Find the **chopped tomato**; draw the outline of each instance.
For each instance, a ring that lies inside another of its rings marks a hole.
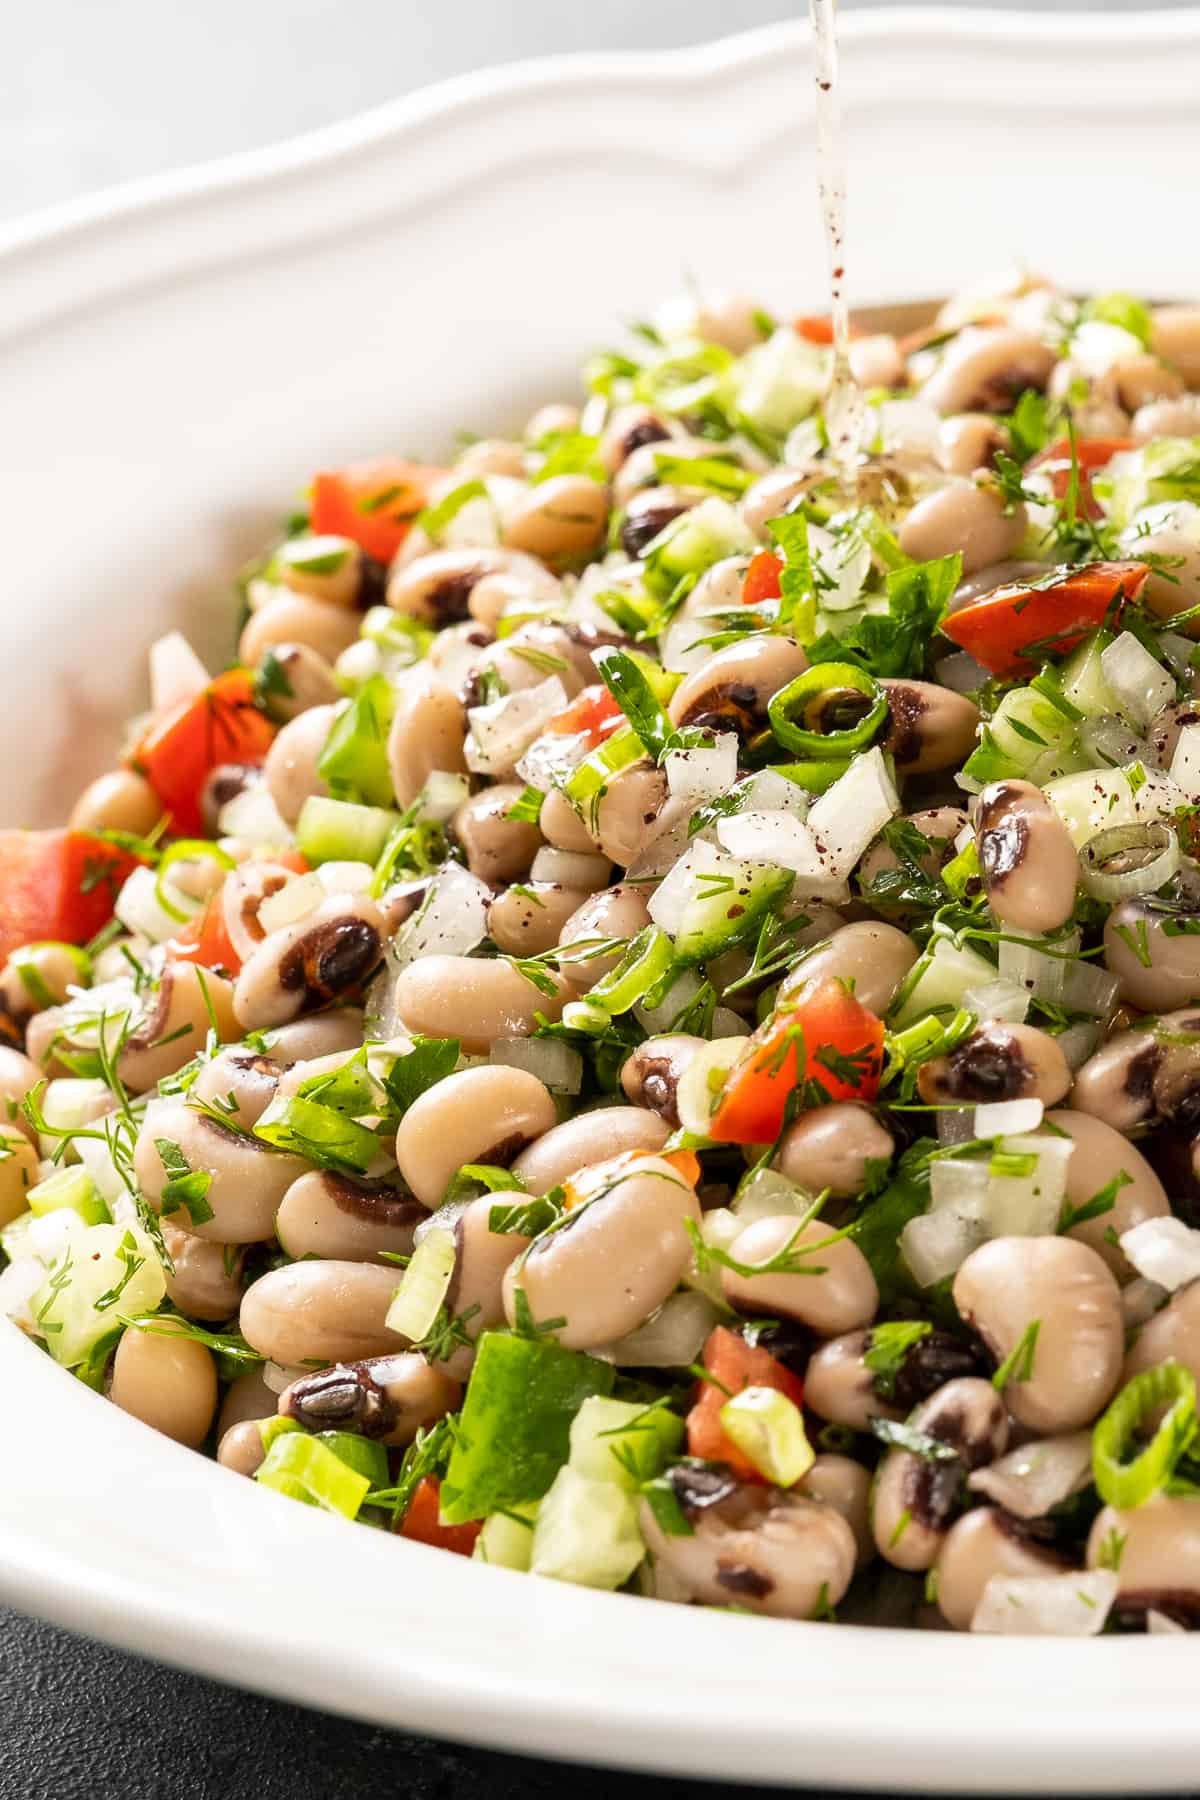
[[[657,1155],[672,1166],[692,1188],[696,1186],[700,1178],[701,1168],[698,1158],[693,1152],[686,1150],[648,1152],[644,1154]]]
[[[1075,459],[1079,473],[1079,514],[1084,517],[1099,518],[1103,510],[1092,492],[1091,484],[1093,475],[1108,464],[1116,454],[1135,448],[1134,439],[1118,438],[1081,439],[1075,446]],[[1029,471],[1039,469],[1050,477],[1055,499],[1064,500],[1069,492],[1072,466],[1070,439],[1062,439],[1038,453],[1027,465]]]
[[[764,550],[755,554],[750,563],[743,581],[741,601],[748,606],[755,606],[769,600],[778,599],[781,594],[781,577],[784,565],[780,559],[771,552]]]
[[[214,768],[223,763],[262,764],[273,740],[276,730],[254,703],[253,677],[246,669],[234,669],[217,676],[199,695],[173,708],[151,722],[126,760],[145,775],[164,806],[173,835],[196,836],[204,830],[199,801],[205,781]]]
[[[389,563],[405,539],[414,519],[427,503],[430,489],[448,471],[396,458],[387,458],[372,462],[352,465],[337,471],[318,473],[313,480],[310,525],[313,534],[348,537],[359,544],[363,551],[380,562]]]
[[[800,1085],[812,1080],[821,1090],[820,1102],[852,1099],[873,1100],[878,1090],[885,1028],[879,1018],[857,1000],[837,977],[826,977],[780,1008],[749,1040],[745,1055],[729,1070],[720,1102],[708,1131],[714,1140],[744,1144],[771,1143],[782,1129],[789,1096]]]
[[[426,1476],[417,1484],[405,1514],[397,1529],[401,1537],[461,1555],[470,1556],[482,1527],[482,1521],[453,1526],[443,1525],[439,1519],[440,1484],[436,1477]]]
[[[222,887],[210,896],[202,912],[182,926],[171,942],[169,952],[174,960],[193,962],[213,970],[222,970],[232,977],[241,972],[242,960],[232,943],[226,928]]]
[[[20,945],[45,940],[81,944],[95,935],[112,916],[114,902],[122,883],[141,859],[105,839],[76,831],[0,831],[0,962]]]
[[[547,732],[565,735],[584,734],[595,748],[618,727],[625,723],[625,716],[608,688],[602,684],[595,684],[585,688],[563,711],[551,718],[545,728]]]
[[[834,342],[832,317],[828,314],[821,315],[802,315],[793,320],[793,328],[797,334],[809,342],[823,346],[831,346]],[[858,338],[863,334],[854,326],[850,325],[850,338]]]
[[[711,1332],[705,1344],[702,1362],[712,1379],[703,1382],[686,1419],[688,1453],[693,1457],[726,1463],[742,1478],[762,1483],[764,1478],[726,1435],[720,1423],[720,1411],[726,1400],[750,1386],[765,1387],[781,1392],[799,1407],[803,1401],[803,1384],[797,1376],[764,1348],[750,1346],[740,1334],[720,1325]]]
[[[941,631],[994,674],[1003,675],[1032,671],[1050,653],[1064,653],[1075,647],[1089,631],[1118,620],[1123,604],[1137,600],[1150,572],[1147,564],[1130,562],[1103,562],[1061,570],[1051,585],[1033,588],[1018,584],[997,589],[968,603],[942,621]]]

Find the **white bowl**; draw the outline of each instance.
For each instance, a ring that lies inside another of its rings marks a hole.
[[[823,266],[813,186],[808,38],[799,28],[772,30],[689,53],[579,58],[469,77],[304,142],[93,201],[0,237],[0,568],[7,755],[0,766],[0,805],[6,821],[52,821],[82,777],[110,758],[119,721],[141,698],[141,651],[166,624],[181,621],[216,658],[230,646],[224,583],[316,465],[355,455],[447,445],[457,427],[502,427],[538,398],[568,393],[580,355],[685,278],[749,288],[785,310],[821,307]],[[591,1593],[480,1567],[320,1517],[174,1447],[65,1377],[7,1325],[0,1332],[5,1421],[0,1481],[0,1593],[11,1602],[130,1648],[262,1690],[402,1727],[558,1756],[742,1780],[1017,1792],[1191,1788],[1200,1751],[1190,1647],[1171,1639],[975,1640],[765,1621]],[[935,293],[1018,255],[1072,284],[1184,293],[1200,286],[1191,235],[1200,13],[1038,17],[907,10],[852,14],[842,27],[851,163],[850,282],[860,301]]]

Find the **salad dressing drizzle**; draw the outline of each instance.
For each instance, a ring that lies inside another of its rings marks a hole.
[[[838,84],[838,50],[836,30],[836,0],[809,0],[814,40],[818,184],[830,278],[832,341],[832,365],[824,412],[831,460],[843,488],[854,491],[867,422],[867,408],[849,361],[850,326],[845,283],[845,234],[846,160]]]

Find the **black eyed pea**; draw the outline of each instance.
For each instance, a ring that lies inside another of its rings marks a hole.
[[[297,1062],[357,1049],[364,1042],[365,1032],[364,1018],[361,1009],[353,1007],[341,1007],[335,1011],[314,1015],[272,1030],[267,1039],[270,1058],[284,1069]]]
[[[331,663],[309,644],[283,643],[272,647],[269,654],[275,660],[268,679],[265,667],[260,669],[266,709],[273,719],[285,723],[316,706],[335,704],[342,696]]]
[[[1120,1133],[1129,1133],[1156,1115],[1155,1088],[1166,1055],[1152,1032],[1130,1030],[1116,1033],[1077,1070],[1071,1099],[1074,1110],[1107,1122]]]
[[[464,748],[467,725],[465,710],[459,698],[437,678],[436,671],[421,664],[407,673],[396,689],[396,702],[387,742],[388,764],[398,804],[403,807],[413,804],[434,769],[457,774],[466,772]]]
[[[498,1065],[464,1070],[444,1078],[417,1098],[402,1117],[396,1135],[396,1158],[403,1178],[422,1205],[431,1211],[439,1205],[448,1184],[459,1168],[468,1163],[509,1165],[526,1144],[550,1131],[558,1119],[554,1101],[544,1084],[525,1070]]]
[[[323,754],[338,713],[336,705],[320,705],[308,709],[283,726],[271,746],[264,764],[264,779],[281,818],[294,826],[307,799],[315,796],[326,797],[330,790],[318,771],[318,764]]]
[[[117,1060],[117,1074],[130,1093],[144,1093],[192,1059],[204,1046],[210,1029],[214,1027],[219,1041],[228,1041],[238,1036],[231,983],[211,971],[186,962],[166,962],[150,1010],[126,1039]]]
[[[474,1360],[474,1342],[483,1331],[505,1324],[503,1284],[508,1267],[524,1253],[531,1240],[522,1233],[492,1231],[490,1221],[492,1209],[505,1196],[485,1194],[458,1210],[452,1226],[455,1249],[455,1264],[443,1302],[450,1314],[464,1321],[463,1328],[473,1343],[457,1346],[448,1360],[434,1366],[459,1379],[465,1378]],[[437,1228],[437,1215],[430,1219],[430,1228]]]
[[[656,1565],[665,1568],[691,1600],[713,1606],[732,1606],[775,1617],[807,1619],[843,1598],[855,1571],[857,1546],[853,1530],[839,1508],[799,1493],[734,1481],[713,1471],[682,1468],[670,1474],[676,1496],[692,1528],[691,1535],[666,1535],[645,1500],[640,1505],[640,1526]]]
[[[281,645],[302,644],[313,650],[330,666],[359,636],[359,618],[355,612],[281,589],[251,614],[242,632],[238,647],[239,661],[246,668],[256,668],[261,664],[267,652]]]
[[[523,784],[502,782],[485,788],[465,801],[457,810],[452,821],[452,831],[464,853],[471,872],[490,885],[519,881],[526,875],[543,839],[537,824],[507,816],[523,792]]]
[[[166,1274],[167,1297],[178,1311],[190,1319],[214,1322],[226,1320],[237,1313],[244,1285],[242,1277],[244,1254],[240,1247],[201,1238],[166,1219],[160,1225],[163,1241],[174,1266],[173,1273]]]
[[[187,1097],[227,1116],[231,1125],[244,1131],[251,1130],[276,1095],[282,1066],[270,1057],[258,1053],[244,1045],[234,1045],[221,1051],[202,1065]]]
[[[764,1217],[747,1226],[732,1243],[729,1254],[738,1263],[753,1266],[768,1263],[789,1248],[798,1264],[811,1271],[741,1274],[723,1267],[720,1280],[726,1300],[741,1311],[796,1319],[827,1339],[868,1324],[878,1305],[878,1289],[868,1261],[849,1238],[830,1243],[831,1231],[817,1220],[800,1228],[795,1215]]]
[[[495,641],[493,632],[472,618],[455,625],[447,627],[437,633],[429,647],[425,660],[451,686],[463,668],[470,663],[475,654],[485,649]]]
[[[404,1351],[363,1360],[337,1363],[334,1367],[300,1377],[279,1395],[278,1416],[294,1419],[310,1431],[336,1430],[347,1431],[393,1446],[406,1446],[422,1430],[457,1408],[461,1398],[460,1384],[428,1363],[422,1354]]]
[[[970,1254],[954,1276],[953,1297],[961,1317],[978,1332],[999,1365],[1024,1343],[1021,1381],[1009,1381],[1004,1396],[1013,1417],[1041,1435],[1070,1431],[1092,1422],[1111,1399],[1120,1377],[1125,1344],[1120,1291],[1108,1266],[1088,1245],[1065,1237],[994,1238]]]
[[[1143,1154],[1104,1118],[1067,1108],[1050,1112],[1045,1123],[1068,1134],[1075,1146],[1066,1167],[1066,1203],[1078,1210],[1116,1178],[1126,1177],[1116,1193],[1109,1211],[1073,1226],[1067,1235],[1088,1245],[1100,1255],[1121,1283],[1132,1279],[1133,1271],[1122,1251],[1110,1241],[1111,1233],[1118,1237],[1148,1219],[1167,1216],[1171,1210],[1164,1186]]]
[[[556,848],[584,854],[595,853],[595,843],[589,831],[572,804],[561,790],[553,788],[546,793],[541,808],[538,825],[547,843]]]
[[[967,696],[931,683],[913,680],[885,679],[880,684],[887,698],[889,719],[880,744],[892,755],[897,769],[904,774],[924,774],[955,767],[964,761],[974,747],[980,719],[979,709]]]
[[[266,1452],[263,1444],[262,1429],[275,1414],[267,1414],[259,1418],[237,1420],[220,1432],[216,1459],[219,1465],[234,1473],[248,1478],[253,1477],[265,1459]]]
[[[505,615],[524,613],[532,609],[549,610],[564,607],[566,597],[560,579],[536,559],[509,553],[515,566],[483,575],[472,587],[468,603],[469,616],[480,626],[494,633]]]
[[[799,1484],[799,1490],[804,1496],[830,1507],[845,1519],[854,1536],[857,1550],[856,1567],[860,1569],[874,1558],[875,1548],[870,1523],[871,1474],[863,1465],[846,1456],[824,1453],[816,1457],[808,1473]]]
[[[658,535],[671,523],[706,497],[703,489],[681,488],[665,485],[645,489],[634,495],[626,508],[620,531],[620,547],[631,560],[637,560]]]
[[[275,1215],[287,1189],[308,1167],[301,1157],[273,1151],[253,1136],[229,1130],[177,1098],[161,1098],[151,1101],[135,1144],[134,1167],[139,1187],[152,1207],[160,1211],[164,1190],[171,1176],[156,1145],[163,1140],[178,1148],[191,1171],[206,1171],[212,1178],[204,1199],[213,1217],[194,1223],[186,1207],[180,1206],[172,1222],[199,1238],[224,1245],[264,1242],[273,1236]]]
[[[896,337],[890,333],[883,332],[866,335],[853,339],[848,349],[848,359],[855,381],[863,388],[878,388],[901,389],[907,385],[907,368],[904,356]]]
[[[1176,1361],[1189,1370],[1200,1382],[1200,1282],[1190,1282],[1172,1295],[1164,1307],[1142,1326],[1128,1352],[1122,1374],[1122,1383],[1168,1361]]]
[[[809,667],[804,649],[787,637],[769,635],[745,639],[718,650],[679,684],[668,705],[668,714],[674,727],[707,727],[719,732],[735,731],[743,743],[765,730],[768,724],[767,707],[772,696]]]
[[[663,444],[680,430],[677,426],[664,420],[649,407],[639,403],[616,407],[601,434],[598,449],[599,459],[610,475],[614,475],[635,450],[653,443]]]
[[[916,1431],[953,1451],[946,1459],[927,1458],[900,1447],[889,1448],[877,1471],[870,1504],[875,1549],[893,1566],[910,1571],[922,1571],[933,1566],[952,1519],[965,1496],[965,1475],[1002,1455],[1008,1442],[1008,1420],[1003,1396],[987,1380],[967,1377],[950,1381],[913,1411],[906,1423]]]
[[[650,923],[645,894],[638,886],[619,883],[589,896],[565,921],[558,943],[564,947],[590,939],[599,942],[630,939]],[[571,956],[563,965],[562,972],[574,990],[583,991],[591,987],[620,961],[622,951],[617,950],[605,954],[587,957]]]
[[[14,1126],[23,1132],[32,1144],[37,1144],[37,1132],[22,1110],[23,1105],[28,1096],[44,1077],[44,1070],[34,1058],[9,1045],[0,1045],[0,1122]],[[52,1017],[49,1010],[41,1017]]]
[[[397,1269],[370,1263],[313,1260],[290,1264],[264,1274],[244,1292],[239,1315],[240,1330],[252,1347],[265,1358],[288,1367],[359,1360],[394,1353],[404,1345],[384,1323],[398,1280]]]
[[[607,486],[580,475],[564,474],[539,482],[506,507],[502,524],[502,540],[508,548],[534,555],[552,565],[563,565],[593,550],[602,539],[608,518],[609,498]]]
[[[331,535],[306,536],[288,540],[277,549],[274,560],[279,570],[279,578],[289,590],[337,607],[352,608],[357,604],[362,583],[362,553],[355,540]]]
[[[1110,913],[1103,930],[1105,966],[1119,980],[1121,1000],[1141,1010],[1154,1013],[1167,1013],[1200,1000],[1200,937],[1194,929],[1198,914],[1164,915],[1139,899],[1122,900]],[[1169,936],[1162,927],[1169,923],[1178,934]]]
[[[1000,588],[1027,582],[1045,575],[1046,564],[1030,559],[1008,559],[981,569],[962,579],[954,590],[949,611],[956,611],[973,600]]]
[[[1163,559],[1163,566],[1153,566],[1143,593],[1149,609],[1160,619],[1169,620],[1179,613],[1191,610],[1200,600],[1200,547],[1191,534],[1190,526],[1171,511],[1157,524],[1146,521],[1130,529],[1125,538],[1132,556]],[[1193,618],[1180,622],[1179,631],[1194,639],[1200,631],[1200,622]]]
[[[359,988],[378,964],[382,950],[382,920],[377,906],[362,895],[331,895],[303,918],[268,935],[244,964],[233,991],[236,1016],[244,1032],[286,1024],[303,1011],[331,1004]]]
[[[870,1432],[872,1418],[901,1421],[905,1410],[894,1405],[878,1392],[875,1373],[864,1362],[871,1342],[869,1329],[859,1329],[830,1339],[817,1347],[810,1358],[805,1375],[805,1405],[820,1418],[855,1431]]]
[[[394,997],[395,1010],[410,1034],[458,1038],[467,1054],[485,1054],[498,1038],[530,1035],[536,1028],[538,1012],[555,1021],[573,992],[561,977],[547,972],[544,977],[554,988],[546,993],[506,959],[429,955],[407,965],[395,980]]]
[[[816,1107],[802,1114],[786,1131],[773,1165],[791,1181],[813,1193],[828,1189],[839,1199],[863,1193],[870,1174],[869,1163],[890,1162],[895,1150],[894,1138],[868,1106],[849,1100]]]
[[[1200,396],[1188,394],[1175,399],[1153,399],[1138,407],[1132,419],[1130,434],[1138,444],[1144,444],[1162,437],[1189,436],[1200,435]]]
[[[697,438],[682,435],[674,438],[669,444],[654,440],[647,441],[629,453],[613,480],[612,489],[614,504],[627,509],[636,495],[659,486],[662,481],[660,459],[665,455],[687,459],[712,455],[712,443]]]
[[[1158,1493],[1137,1508],[1122,1511],[1110,1506],[1102,1509],[1092,1525],[1087,1547],[1088,1569],[1113,1568],[1118,1576],[1117,1614],[1143,1620],[1146,1612],[1154,1608],[1193,1631],[1200,1620],[1200,1508],[1193,1499]],[[1119,1560],[1113,1556],[1113,1546],[1120,1544]]]
[[[151,1331],[128,1327],[119,1339],[113,1364],[109,1397],[115,1405],[175,1441],[195,1449],[201,1446],[216,1416],[218,1392],[215,1362],[211,1352],[203,1345],[170,1329],[172,1321],[165,1319]]]
[[[762,541],[769,541],[768,522],[789,512],[823,478],[821,465],[814,463],[807,469],[782,466],[771,470],[759,477],[747,491],[741,502],[742,517],[748,528]]]
[[[69,830],[90,833],[117,829],[143,838],[151,832],[163,814],[162,803],[146,779],[132,770],[118,769],[99,776],[85,787],[76,800],[69,816]]]
[[[287,1187],[275,1218],[275,1236],[287,1256],[297,1261],[307,1257],[349,1262],[371,1262],[383,1256],[411,1255],[416,1225],[426,1216],[426,1209],[409,1195],[384,1181],[355,1179],[330,1171],[311,1170]]]
[[[228,874],[221,892],[221,908],[226,931],[240,960],[244,962],[264,940],[266,932],[260,921],[259,915],[262,904],[297,877],[295,872],[272,862],[255,860],[243,864]]]
[[[673,1128],[680,1125],[677,1103],[678,1084],[688,1064],[699,1050],[705,1048],[706,1040],[692,1035],[677,1033],[650,1037],[634,1050],[621,1067],[621,1087],[633,1106],[647,1109]]]
[[[1061,1100],[1071,1087],[1072,1074],[1057,1039],[1033,1026],[992,1020],[978,1026],[949,1053],[929,1060],[918,1070],[917,1085],[921,1099],[928,1104],[977,1104],[1036,1098],[1048,1107]]]
[[[602,791],[595,812],[595,843],[602,855],[623,868],[629,867],[649,839],[650,830],[667,801],[668,791],[666,772],[648,760],[630,765],[617,773]]]
[[[853,992],[863,1005],[880,1016],[886,1013],[906,975],[918,960],[919,953],[912,939],[897,927],[873,921],[856,921],[843,926],[813,948],[781,984],[779,998],[784,1001],[792,999],[810,983],[832,976],[853,984]]]
[[[920,397],[944,416],[969,412],[1008,413],[1025,389],[1044,390],[1055,364],[1055,352],[1032,333],[1008,326],[990,328],[968,327],[952,340],[933,375],[923,384]]]
[[[525,451],[523,445],[512,441],[492,438],[479,440],[466,446],[456,458],[453,466],[456,478],[461,482],[493,475],[519,479],[525,475]]]
[[[588,897],[583,891],[552,882],[530,882],[509,887],[490,904],[487,915],[487,934],[503,954],[518,956],[539,955],[554,948],[562,939],[563,927]]]
[[[562,626],[530,620],[501,639],[485,646],[474,661],[460,693],[468,709],[485,701],[485,677],[489,672],[503,682],[503,690],[512,693],[538,686],[551,675],[557,678],[569,699],[575,697],[586,684],[596,681],[596,674],[588,650],[576,642]]]
[[[700,1208],[693,1188],[671,1164],[652,1154],[627,1163],[623,1157],[576,1171],[571,1187],[584,1197],[561,1230],[537,1239],[525,1255],[509,1267],[504,1279],[504,1305],[510,1326],[518,1319],[518,1292],[522,1293],[534,1322],[563,1319],[555,1329],[560,1343],[568,1349],[588,1349],[614,1342],[640,1326],[672,1294],[691,1262],[692,1242],[684,1222],[700,1223]]]
[[[1040,789],[1030,782],[1013,779],[987,784],[978,797],[974,819],[978,860],[988,903],[1001,923],[1021,931],[1047,932],[1061,925],[1071,916],[1079,874],[1078,856],[1068,831]]]
[[[1071,1565],[1066,1558],[1032,1536],[1020,1523],[997,1507],[983,1506],[967,1511],[949,1528],[936,1563],[935,1591],[938,1610],[951,1628],[967,1632],[986,1587],[992,1577],[1046,1578],[1063,1574]]]
[[[919,858],[919,867],[933,880],[955,854],[954,841],[968,823],[966,812],[955,806],[940,806],[907,814],[904,820],[929,841],[929,851]],[[901,918],[907,909],[887,898],[885,890],[877,886],[887,871],[900,867],[900,858],[886,843],[880,840],[862,858],[856,873],[863,890],[870,890],[870,902],[874,909]]]
[[[222,1401],[217,1420],[216,1436],[219,1443],[230,1429],[247,1421],[262,1421],[275,1415],[278,1396],[265,1382],[260,1366],[236,1378],[229,1386]]]
[[[526,443],[539,446],[547,437],[578,432],[580,428],[580,413],[577,406],[559,402],[552,402],[539,407],[526,423],[522,436]]]
[[[1150,403],[1176,401],[1184,394],[1185,385],[1180,375],[1151,353],[1144,352],[1121,359],[1111,367],[1105,386],[1109,388],[1116,403],[1128,414],[1134,414]]]
[[[1010,436],[991,414],[984,413],[966,413],[944,419],[937,433],[937,456],[941,467],[952,476],[969,476],[978,470],[991,467],[996,451],[1010,451]]]
[[[1154,308],[1152,314],[1151,348],[1155,354],[1176,368],[1190,389],[1200,388],[1200,306],[1192,304],[1170,304]]]
[[[658,1152],[671,1134],[666,1121],[656,1113],[634,1105],[595,1108],[551,1127],[518,1155],[511,1166],[529,1192],[540,1196],[567,1182],[579,1171],[618,1155],[641,1151]]]
[[[387,603],[396,611],[439,629],[471,617],[469,603],[473,588],[479,581],[492,574],[511,572],[527,559],[516,559],[507,551],[482,548],[452,548],[431,551],[407,561],[399,561],[393,568],[387,585]]]
[[[1147,740],[1152,748],[1154,765],[1163,770],[1169,770],[1182,731],[1185,726],[1200,724],[1200,707],[1193,700],[1166,706],[1155,717],[1147,733]]]
[[[199,794],[199,805],[206,835],[216,837],[220,835],[220,817],[224,808],[236,798],[258,786],[263,781],[263,772],[260,766],[238,763],[225,763],[215,766],[205,780]]]
[[[1012,556],[1026,535],[1027,515],[1023,503],[1010,504],[991,481],[981,478],[955,478],[917,502],[899,527],[898,536],[903,552],[917,561],[927,561],[960,552],[964,574],[968,575]]]
[[[37,1149],[18,1124],[0,1123],[0,1228],[5,1227],[28,1209],[27,1191],[39,1180],[39,1160]]]

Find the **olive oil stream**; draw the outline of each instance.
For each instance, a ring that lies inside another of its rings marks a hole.
[[[850,324],[846,292],[845,222],[846,202],[846,157],[838,81],[837,0],[809,0],[814,42],[818,190],[823,221],[830,280],[832,340],[832,368],[824,412],[831,459],[842,486],[849,494],[855,490],[867,421],[867,409],[849,361]]]

